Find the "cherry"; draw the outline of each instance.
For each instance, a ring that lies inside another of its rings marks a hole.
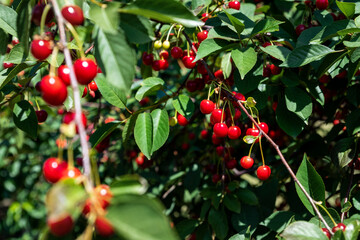
[[[298,37],[305,29],[306,31],[306,26],[302,24],[298,25],[295,29],[295,31]]]
[[[45,40],[33,40],[30,47],[31,52],[34,57],[39,60],[43,60],[47,58],[52,53],[52,49],[51,44],[49,41]]]
[[[226,119],[226,113],[221,109],[214,109],[212,112],[210,119],[214,124],[216,123],[220,123],[222,119],[222,115],[223,115],[223,119]]]
[[[342,223],[338,223],[337,225],[332,228],[332,230],[335,234],[336,231],[342,230],[344,232],[346,228],[346,225]]]
[[[79,6],[75,5],[66,5],[68,6],[64,6],[61,11],[63,17],[71,24],[75,26],[80,25],[82,25],[84,21],[84,17],[82,9]]]
[[[190,146],[188,143],[184,143],[181,145],[181,149],[184,150],[188,150]]]
[[[103,209],[106,209],[110,203],[111,200],[113,196],[112,191],[111,193],[109,185],[101,184],[94,189],[94,195],[96,200]],[[92,207],[92,203],[90,199],[87,199],[83,210],[83,214],[85,215],[90,212],[90,208]],[[137,154],[136,152],[135,150],[135,154]]]
[[[197,34],[197,38],[199,43],[200,43],[205,40],[208,36],[208,31],[206,30],[204,30],[198,33]]]
[[[338,78],[342,79],[346,78],[347,74],[347,72],[348,71],[345,70],[341,71],[337,76],[336,74],[336,78]]]
[[[19,44],[20,42],[18,38],[14,38],[12,41],[12,44],[15,45]]]
[[[81,59],[77,59],[74,63],[74,69],[77,80],[80,84],[85,85],[89,84],[96,76],[97,74],[97,64],[92,60],[87,58],[83,58]]]
[[[42,78],[40,85],[41,87],[42,98],[43,96],[44,101],[51,105],[58,106],[63,104],[67,97],[67,90],[66,85],[61,81],[60,77],[47,75]]]
[[[179,113],[177,115],[177,120],[180,126],[185,126],[189,123],[187,119],[182,115]]]
[[[63,171],[62,174],[61,179],[71,178],[75,178],[74,179],[82,175],[81,174],[81,173],[79,169],[75,167],[69,167]]]
[[[204,13],[200,16],[202,16],[202,19],[200,19],[204,22],[206,22],[208,19],[210,15],[208,13]]]
[[[51,233],[56,236],[60,237],[65,235],[69,233],[72,229],[74,224],[73,220],[70,215],[66,214],[64,216],[55,218],[50,218],[47,220],[47,224],[49,227]]]
[[[160,58],[167,59],[169,58],[169,52],[165,50],[162,50],[159,54]]]
[[[262,76],[265,77],[270,77],[271,75],[270,65],[268,64],[263,67],[263,72]]]
[[[15,64],[11,63],[4,62],[3,65],[4,70],[5,69],[13,67],[14,65]]]
[[[246,101],[246,99],[244,95],[240,93],[234,91],[231,93],[233,93],[235,98],[238,100],[242,101]]]
[[[331,235],[328,229],[324,228],[322,228],[323,233],[329,238],[327,239],[331,239]]]
[[[217,146],[216,148],[216,152],[218,156],[222,156],[224,154],[225,148],[224,146]]]
[[[233,157],[233,159],[226,161],[225,160],[225,165],[227,169],[232,169],[236,168],[237,164],[237,162]]]
[[[240,161],[240,165],[245,169],[249,169],[253,166],[254,162],[254,161],[251,157],[247,156],[243,156],[245,157],[242,157]]]
[[[238,10],[240,9],[240,5],[241,5],[239,1],[235,0],[237,1],[230,1],[228,5],[229,7],[230,8]]]
[[[152,69],[155,71],[160,71],[161,69],[160,60],[157,60],[153,61],[152,65]]]
[[[266,134],[268,134],[269,130],[268,126],[265,122],[261,122],[259,125],[262,131]]]
[[[195,92],[197,89],[197,82],[193,80],[187,80],[186,83],[186,89],[190,92]]]
[[[93,81],[88,84],[89,89],[93,91],[97,91],[98,89],[98,87],[95,81]]]
[[[196,136],[195,135],[193,132],[190,132],[188,136],[189,139],[191,140],[195,139]]]
[[[63,123],[65,124],[69,124],[73,122],[74,120],[75,122],[75,115],[77,115],[73,112],[68,112],[64,115],[63,119]],[[82,120],[82,122],[85,128],[86,128],[87,124],[87,119],[84,113],[81,114]]]
[[[63,172],[64,171],[67,169],[68,165],[66,162],[62,161],[59,160],[61,159],[55,158],[49,158],[44,162],[43,167],[43,173],[44,177],[47,181],[51,183],[55,183],[60,180]]]
[[[46,5],[44,4],[38,4],[34,6],[32,13],[32,20],[34,24],[40,26],[41,22],[41,20],[42,14]],[[52,11],[50,10],[47,14],[45,22],[45,24],[47,24],[52,20],[53,16],[54,16]]]
[[[202,78],[205,84],[211,84],[212,80],[208,74],[204,74],[203,73]]]
[[[205,85],[205,83],[203,79],[201,78],[195,78],[194,81],[196,82],[197,86],[197,90],[201,91],[202,90],[204,89]]]
[[[257,170],[257,177],[261,180],[263,181],[268,179],[269,178],[271,174],[271,170],[269,166],[265,165],[261,166],[259,166]]]
[[[63,81],[66,86],[69,86],[71,84],[70,75],[70,68],[66,65],[61,65],[58,69],[58,77]]]
[[[230,128],[229,126],[228,133],[228,137],[231,139],[238,139],[240,137],[241,133],[241,129],[237,126],[231,126]]]
[[[246,131],[246,135],[255,136],[253,137],[258,137],[260,133],[260,131],[255,127],[253,128],[248,128]],[[255,141],[257,142],[260,140],[258,139]]]
[[[166,50],[170,48],[170,42],[167,40],[165,40],[162,44],[163,49],[165,49]]]
[[[87,87],[85,87],[82,94],[82,98],[86,97],[86,96],[88,92],[88,91]]]
[[[204,114],[208,114],[212,113],[215,108],[215,104],[211,101],[209,100],[205,100],[205,99],[201,101],[200,106],[200,111]]]
[[[223,138],[219,138],[215,133],[212,135],[212,142],[214,145],[218,145],[222,143],[223,143]]]
[[[264,42],[266,43],[262,44],[262,47],[266,48],[267,47],[273,45],[269,42]]]
[[[114,234],[114,232],[113,228],[111,224],[106,218],[102,217],[97,217],[95,221],[95,226],[96,230],[99,235],[104,237],[108,237]]]
[[[235,122],[237,120],[241,117],[241,111],[237,108],[235,108],[235,113],[233,117]]]
[[[183,50],[179,47],[176,46],[172,48],[171,51],[171,55],[174,59],[178,59],[182,57],[183,53]]]
[[[207,69],[206,71],[205,65],[200,62],[197,64],[197,72],[201,74],[207,74]]]
[[[195,57],[195,54],[193,50],[190,50],[189,55],[189,56],[191,56]],[[188,52],[189,51],[185,50],[183,52],[183,57],[185,57],[186,56],[187,58],[188,54]]]
[[[142,60],[145,65],[152,65],[154,58],[153,54],[152,53],[148,54],[147,52],[144,52],[142,56]]]
[[[225,80],[224,79],[223,71],[220,69],[214,72],[215,79],[216,78],[221,80]]]
[[[103,151],[109,147],[110,143],[110,135],[107,136],[107,137],[103,139],[100,143],[96,145],[95,149],[96,149],[98,153],[102,153]]]
[[[150,102],[150,98],[147,96],[145,97],[141,100],[139,102],[140,106],[144,106]]]
[[[212,182],[216,184],[218,182],[221,180],[221,176],[218,174],[214,174],[212,177]]]
[[[169,64],[167,60],[165,59],[160,59],[159,62],[160,70],[166,70],[169,66]]]
[[[154,42],[154,48],[156,49],[160,49],[162,46],[162,42],[159,40],[158,40]]]
[[[218,137],[222,138],[227,136],[228,134],[228,128],[226,124],[224,123],[216,123],[214,126],[213,130],[217,137]]]
[[[41,123],[45,122],[48,116],[48,113],[44,110],[38,110],[40,111],[35,111],[37,118],[39,123]]]
[[[135,159],[135,163],[136,162],[138,166],[142,166],[144,164],[145,160],[145,156],[143,155],[140,156],[140,155]]]
[[[204,129],[203,129],[200,134],[201,138],[204,139],[208,138],[209,134],[208,130]]]
[[[184,56],[182,60],[183,62],[185,67],[189,69],[191,69],[195,67],[196,66],[196,62],[192,62],[195,60],[195,57],[191,56],[187,57],[189,56],[185,56],[185,58]]]
[[[316,0],[316,6],[319,10],[323,10],[327,9],[329,4],[328,1],[329,0]]]
[[[273,64],[271,64],[270,67],[271,74],[276,75],[280,74],[282,70],[281,68]]]

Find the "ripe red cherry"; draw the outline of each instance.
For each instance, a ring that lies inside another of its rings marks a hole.
[[[102,185],[97,186],[94,191],[95,191],[95,194],[104,202],[103,207],[104,208],[106,208],[110,203],[110,201],[113,196],[112,192],[111,191],[109,186],[104,184],[100,184]]]
[[[70,215],[66,214],[65,215],[60,217],[54,218],[49,218],[47,221],[47,225],[49,226],[50,232],[54,235],[59,237],[63,236],[67,234],[72,230],[74,223]]]
[[[63,17],[71,24],[75,26],[80,25],[82,25],[84,21],[84,17],[82,9],[79,6],[75,5],[67,5],[69,6],[64,6],[61,11]]]
[[[273,64],[271,64],[270,67],[271,74],[276,75],[280,74],[282,70],[281,68]]]
[[[82,94],[82,98],[86,97],[86,96],[88,92],[88,91],[87,87],[85,87]]]
[[[190,92],[194,92],[196,91],[198,87],[197,86],[197,82],[193,80],[187,80],[186,83],[186,89]]]
[[[316,6],[319,10],[323,10],[327,9],[328,5],[329,5],[328,0],[316,0]]]
[[[57,158],[49,158],[44,162],[43,167],[43,173],[44,177],[47,181],[51,183],[55,183],[60,180],[61,177],[64,170],[65,171],[67,169],[68,165],[66,162],[62,161],[61,161]]]
[[[237,108],[235,108],[235,115],[233,116],[234,120],[238,120],[241,116],[241,111]]]
[[[299,25],[295,28],[295,30],[298,37],[305,29],[306,31],[306,26],[302,24],[301,24]]]
[[[204,129],[203,129],[200,134],[201,138],[204,139],[208,138],[209,134],[208,130]]]
[[[92,81],[92,82],[88,84],[88,87],[91,89],[89,90],[96,91],[98,90],[98,87],[95,81]]]
[[[218,174],[214,174],[212,177],[212,182],[216,184],[218,182],[221,180],[221,176]]]
[[[259,125],[262,131],[266,134],[268,134],[269,130],[268,126],[265,122],[261,122]]]
[[[214,145],[218,145],[223,143],[223,138],[219,138],[215,133],[212,135],[212,142]]]
[[[215,104],[211,101],[209,100],[205,100],[205,99],[201,101],[200,106],[200,111],[204,114],[208,114],[212,113],[215,108]]]
[[[159,54],[160,58],[167,59],[169,58],[169,54],[168,51],[164,50],[162,50]]]
[[[47,75],[42,78],[40,85],[41,87],[42,98],[43,96],[44,101],[51,105],[58,106],[63,104],[67,97],[67,90],[66,85],[61,81],[60,77]]]
[[[185,126],[189,123],[187,119],[182,115],[179,113],[177,115],[177,119],[180,126]]]
[[[207,74],[207,69],[206,71],[205,65],[200,62],[197,64],[197,72],[201,74]]]
[[[232,159],[231,159],[227,161],[225,161],[225,165],[227,169],[232,169],[236,168],[237,164],[237,162],[234,158]]]
[[[230,8],[238,10],[240,9],[240,5],[241,5],[239,1],[235,0],[237,1],[230,1],[228,5],[229,7]]]
[[[204,30],[198,33],[197,34],[197,38],[199,42],[200,43],[206,39],[208,35],[208,31],[206,30]]]
[[[18,38],[15,38],[12,40],[12,44],[15,45],[16,45],[20,43]]]
[[[217,146],[216,148],[216,152],[218,156],[222,156],[224,154],[225,148],[224,146]]]
[[[13,67],[14,65],[15,64],[11,63],[4,62],[3,65],[4,70],[5,69]]]
[[[40,111],[35,111],[37,118],[39,123],[41,123],[45,122],[48,116],[48,113],[44,110],[38,110]]]
[[[345,231],[346,227],[346,225],[342,223],[338,223],[337,225],[332,228],[332,230],[335,234],[335,232],[340,230]]]
[[[328,229],[324,228],[322,228],[323,233],[329,238],[327,239],[331,239],[331,235]]]
[[[211,120],[214,124],[216,123],[220,123],[222,119],[222,115],[223,115],[223,119],[226,119],[226,115],[225,111],[224,114],[222,109],[215,109],[212,112],[210,121]]]
[[[75,167],[69,167],[63,171],[62,174],[61,179],[71,178],[75,178],[74,179],[82,175],[81,174],[81,173],[79,169]]]
[[[263,166],[259,166],[257,170],[257,177],[261,180],[263,181],[268,179],[269,178],[271,174],[271,170],[269,166],[265,165]]]
[[[221,80],[225,80],[224,79],[223,71],[220,69],[214,72],[215,79],[216,78],[217,78]]]
[[[262,44],[262,47],[266,48],[267,47],[273,45],[269,42],[266,42]]]
[[[142,56],[142,60],[145,65],[152,65],[154,58],[153,54],[150,53],[149,55],[147,52],[144,52]]]
[[[271,75],[270,65],[268,64],[264,66],[263,67],[263,75],[262,73],[263,77],[270,77]]]
[[[37,59],[39,60],[43,60],[47,58],[52,52],[51,44],[49,41],[45,40],[33,40],[30,47],[32,55]]]
[[[202,16],[202,21],[205,22],[207,21],[210,15],[208,13],[204,13],[200,16]]]
[[[96,76],[97,74],[97,64],[92,60],[87,58],[83,58],[81,59],[77,59],[74,63],[74,69],[77,80],[80,84],[85,85],[89,84]]]
[[[160,71],[161,70],[160,61],[161,60],[156,60],[154,61],[153,61],[152,65],[152,69],[155,71]]]
[[[228,128],[226,124],[224,123],[216,123],[214,126],[213,130],[217,137],[223,138],[227,136],[228,134]]]
[[[197,90],[201,91],[202,90],[204,89],[205,85],[205,83],[203,79],[201,78],[195,78],[194,81],[195,81],[197,86]]]
[[[179,47],[176,46],[172,48],[171,51],[171,55],[174,59],[178,59],[182,57],[183,53],[183,50]]]
[[[259,136],[260,132],[256,127],[252,128],[248,128],[246,132],[246,135],[254,136],[255,137]],[[258,139],[255,141],[257,142],[260,140]]]
[[[240,161],[240,165],[245,169],[249,169],[253,166],[254,162],[254,161],[251,157],[247,156],[243,156],[245,157],[242,157]]]
[[[106,218],[102,217],[97,217],[95,221],[95,226],[96,230],[99,235],[104,237],[108,237],[114,234],[114,232],[113,228],[111,224]]]
[[[167,60],[165,59],[160,59],[159,62],[160,70],[166,70],[169,66],[169,64]]]
[[[38,4],[34,6],[32,13],[32,20],[34,24],[40,26],[41,22],[41,20],[42,14],[46,5],[44,4]],[[52,19],[54,15],[52,10],[50,10],[47,15],[46,17],[45,24],[48,24]]]
[[[241,129],[237,126],[231,126],[230,128],[229,126],[228,133],[228,137],[231,139],[238,139],[240,137],[241,133]]]
[[[189,56],[185,56],[182,60],[184,64],[185,67],[189,69],[191,69],[195,67],[196,66],[196,62],[192,62],[195,60],[195,57],[191,56],[187,57]]]
[[[238,100],[242,101],[246,101],[246,99],[244,95],[240,93],[234,91],[231,93],[233,93],[235,98]]]
[[[75,115],[77,115],[73,112],[68,112],[64,115],[63,119],[63,123],[65,124],[69,124],[73,122],[74,120],[75,122]],[[81,114],[82,122],[83,124],[86,129],[87,123],[87,119],[84,113]]]
[[[70,79],[70,68],[66,65],[61,65],[58,69],[58,77],[63,81],[66,86],[69,86],[71,82]]]

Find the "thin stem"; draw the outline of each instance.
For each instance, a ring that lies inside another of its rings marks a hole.
[[[80,40],[79,36],[76,31],[74,27],[69,23],[66,23],[67,28],[68,28],[74,37],[76,42],[79,49],[80,54],[81,58],[85,58],[85,56],[82,45],[82,41]]]
[[[351,167],[350,180],[349,185],[347,191],[346,197],[344,199],[344,204],[348,202],[351,189],[353,180],[354,172],[354,164],[356,160],[357,162],[356,156],[357,158],[357,154],[355,154],[355,159],[354,157],[353,162]],[[341,223],[343,223],[345,216],[346,212],[342,212],[341,215]]]
[[[68,164],[70,168],[74,167],[74,158],[73,151],[73,147],[72,143],[69,143],[69,146],[67,150],[68,162]]]
[[[59,50],[58,47],[55,46],[53,50],[51,59],[50,70],[49,75],[52,77],[56,76],[56,72],[55,67],[56,69],[55,65],[56,67],[56,60],[58,53]]]
[[[263,152],[261,141],[261,135],[259,138],[259,144],[261,155],[263,166],[265,166],[265,162]]]
[[[326,208],[321,204],[317,202],[316,201],[316,205],[321,207],[327,214],[331,220],[335,227],[337,225],[333,218]]]
[[[168,41],[170,34],[173,28],[176,24],[172,24],[168,32],[166,39]]]
[[[41,36],[44,32],[44,28],[46,20],[47,15],[51,7],[51,6],[47,4],[44,9],[42,13],[40,25],[40,34]]]
[[[250,147],[248,156],[250,157],[251,155],[252,149],[256,141],[254,141],[251,145],[251,147]]]

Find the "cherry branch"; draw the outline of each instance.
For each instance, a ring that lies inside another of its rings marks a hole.
[[[227,96],[227,98],[232,100],[236,102],[238,105],[244,112],[254,124],[258,129],[260,131],[259,136],[263,136],[262,135],[266,138],[276,151],[282,162],[290,174],[294,181],[300,188],[301,190],[309,201],[319,218],[323,223],[325,227],[329,230],[329,232],[333,235],[332,229],[329,226],[320,212],[316,205],[316,201],[311,197],[305,189],[304,187],[299,181],[284,157],[278,145],[261,129],[257,122],[249,113],[241,101],[236,99],[232,94],[233,93],[228,92],[225,90],[224,92]],[[209,68],[206,62],[202,59],[200,59],[200,60],[205,67],[211,79],[214,80],[216,79],[214,75]],[[194,52],[197,53],[197,49],[193,45],[188,35],[183,31],[183,34]]]
[[[62,45],[65,58],[65,62],[67,66],[68,66],[70,70],[70,74],[71,86],[73,90],[75,111],[75,122],[78,129],[83,158],[84,175],[87,179],[89,184],[92,186],[93,182],[91,176],[91,167],[89,155],[89,146],[87,140],[87,135],[82,120],[82,111],[80,95],[78,84],[74,70],[71,55],[67,45],[65,29],[65,21],[60,11],[58,4],[56,0],[52,0],[51,2],[54,9],[55,17],[56,17],[59,29],[60,40],[60,44]]]

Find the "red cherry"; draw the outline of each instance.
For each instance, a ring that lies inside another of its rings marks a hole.
[[[145,97],[141,100],[139,102],[140,106],[144,106],[150,102],[150,98],[147,96]]]
[[[71,84],[70,75],[70,68],[66,65],[61,65],[58,69],[58,77],[64,82],[66,86],[69,86]]]
[[[77,80],[80,84],[85,85],[89,84],[96,76],[97,74],[97,64],[92,60],[87,58],[83,58],[81,59],[77,59],[74,63],[74,69]]]
[[[84,21],[84,17],[82,9],[79,6],[75,5],[67,5],[69,6],[64,6],[61,11],[63,17],[71,24],[75,26],[80,25],[82,25]]]
[[[248,128],[246,132],[246,135],[255,136],[253,137],[258,137],[260,133],[260,131],[255,127],[253,128]],[[255,141],[257,142],[260,140],[258,139]]]
[[[73,122],[74,120],[75,122],[75,115],[77,115],[73,112],[68,112],[64,115],[63,119],[63,123],[65,124],[69,124]],[[82,118],[82,122],[85,129],[87,126],[87,119],[84,113],[82,113],[81,118]],[[76,125],[76,131],[78,134],[78,128]]]
[[[111,224],[106,218],[102,217],[97,217],[95,221],[95,226],[96,230],[99,235],[104,237],[108,237],[114,234],[114,232],[113,228]]]
[[[95,191],[96,195],[104,202],[103,207],[104,208],[105,208],[109,205],[111,200],[113,196],[112,192],[111,191],[109,186],[104,184],[100,184],[102,185],[97,186],[94,191]]]
[[[204,22],[206,22],[208,19],[210,15],[208,13],[204,13],[200,16],[202,16],[202,19],[200,19]]]
[[[239,1],[235,0],[237,1],[230,1],[228,5],[229,7],[230,8],[238,10],[240,9],[240,5],[241,5]]]
[[[3,65],[4,70],[5,69],[13,67],[14,65],[15,64],[11,63],[4,62]]]
[[[267,47],[273,45],[269,42],[264,42],[266,43],[262,44],[262,47],[266,48]]]
[[[41,123],[45,122],[48,116],[48,113],[44,110],[38,110],[40,111],[35,111],[37,118],[39,123]]]
[[[49,158],[44,162],[43,167],[43,173],[44,177],[47,181],[51,183],[55,183],[60,180],[61,177],[64,170],[65,171],[67,169],[68,165],[66,162],[62,161],[61,161],[57,158]]]
[[[224,77],[223,72],[220,68],[219,70],[215,71],[214,75],[216,79],[217,78],[221,80],[224,80]]]
[[[331,239],[331,235],[328,229],[324,228],[322,228],[323,233],[329,238],[327,239]]]
[[[335,76],[338,78],[342,79],[346,78],[347,74],[347,72],[348,71],[344,70],[337,75]]]
[[[203,62],[199,62],[197,65],[197,72],[201,74],[207,74],[207,71],[204,64],[201,63]]]
[[[167,59],[169,58],[169,52],[165,50],[162,50],[159,54],[160,58]]]
[[[195,92],[197,89],[197,82],[193,80],[187,80],[186,83],[186,89],[190,92]]]
[[[51,105],[58,106],[63,104],[67,97],[67,90],[66,85],[61,81],[60,77],[47,75],[42,78],[40,85],[41,87],[42,98],[43,96],[44,101]]]
[[[224,123],[216,123],[214,126],[213,130],[217,137],[218,137],[222,138],[227,136],[228,134],[228,128],[226,124]]]
[[[331,78],[329,75],[324,75],[326,74],[322,75],[319,79],[319,82],[324,84],[329,82]]]
[[[224,154],[225,148],[224,146],[217,146],[216,148],[216,152],[218,156],[222,156]]]
[[[59,237],[63,236],[67,234],[72,230],[74,223],[70,215],[67,214],[63,216],[55,218],[49,218],[47,221],[47,225],[49,226],[50,232],[54,235]]]
[[[245,157],[242,157],[240,161],[240,165],[245,169],[249,169],[253,166],[254,162],[254,161],[251,157],[247,156],[243,156]]]
[[[15,38],[12,40],[12,44],[15,45],[16,45],[20,43],[18,38]]]
[[[319,10],[323,10],[327,9],[329,4],[328,1],[329,0],[316,0],[316,6]]]
[[[298,37],[305,29],[306,31],[306,26],[302,24],[298,25],[295,29],[295,31]]]
[[[183,53],[183,50],[179,47],[176,46],[172,48],[171,51],[171,55],[174,59],[178,59],[182,57]]]
[[[208,130],[204,129],[203,129],[200,134],[202,139],[204,139],[208,138],[209,134]]]
[[[235,115],[233,117],[235,122],[237,120],[241,117],[241,111],[237,108],[235,108]]]
[[[242,101],[246,101],[246,99],[244,95],[240,93],[234,91],[231,93],[233,93],[235,98],[238,100]]]
[[[225,111],[224,114],[222,109],[214,109],[212,112],[210,119],[214,124],[216,123],[220,123],[222,119],[226,119],[226,115]],[[223,118],[222,116],[223,114]]]
[[[205,85],[205,83],[203,79],[201,78],[195,78],[194,81],[195,81],[197,86],[197,90],[200,91],[204,89]]]
[[[213,81],[212,80],[208,74],[204,74],[203,73],[202,78],[205,84],[209,84]]]
[[[152,65],[152,69],[155,71],[160,71],[161,70],[160,61],[161,60],[156,60],[154,61],[153,61]]]
[[[342,223],[338,223],[337,225],[332,228],[332,230],[335,234],[336,231],[342,230],[344,232],[346,228],[346,225]]]
[[[204,30],[198,33],[197,34],[197,38],[199,42],[200,43],[206,39],[208,35],[208,31],[206,30]]]
[[[266,134],[268,134],[269,130],[268,126],[265,122],[261,122],[259,125],[262,131]]]
[[[270,65],[268,64],[264,66],[263,69],[263,75],[262,73],[263,77],[270,77],[271,75]]]
[[[186,57],[184,56],[188,57],[188,52],[189,51],[185,50],[183,52],[183,57]],[[191,56],[195,57],[195,54],[193,50],[190,50],[189,55],[190,56]]]
[[[214,145],[218,145],[223,143],[223,138],[219,138],[215,133],[212,135],[212,142]]]
[[[142,56],[142,60],[145,65],[152,65],[154,58],[153,54],[150,53],[149,55],[147,52],[144,52]]]
[[[259,166],[257,170],[257,177],[261,180],[263,181],[268,179],[269,178],[271,174],[271,170],[269,166],[265,165],[263,166]]]
[[[188,143],[184,143],[181,145],[181,149],[184,150],[188,150],[190,146]]]
[[[225,165],[227,169],[232,169],[236,168],[237,164],[237,162],[233,157],[233,159],[226,161],[225,160]]]
[[[201,101],[200,106],[200,111],[204,114],[208,114],[212,113],[215,108],[215,104],[211,101],[209,100],[205,100],[205,99]]]
[[[88,92],[88,90],[86,86],[83,91],[82,98],[86,97],[86,96]]]
[[[41,22],[41,20],[42,14],[46,5],[44,4],[38,4],[34,6],[32,13],[32,20],[34,24],[40,26]],[[47,15],[46,17],[45,24],[48,24],[52,19],[54,15],[52,10],[50,10]]]
[[[61,179],[71,178],[75,178],[74,179],[82,175],[81,174],[81,173],[79,169],[75,167],[69,167],[63,171],[62,174]]]
[[[93,91],[97,91],[98,89],[98,87],[95,81],[92,81],[92,82],[88,84],[89,89]]]
[[[241,129],[237,126],[231,126],[230,128],[229,126],[228,133],[228,137],[231,139],[238,139],[240,137],[241,133]]]
[[[43,60],[47,58],[52,52],[51,44],[49,41],[45,40],[33,40],[30,47],[31,52],[34,57],[39,60]]]
[[[270,67],[271,74],[276,75],[280,74],[282,70],[281,68],[273,64],[271,64]]]
[[[218,174],[214,174],[212,177],[212,182],[216,184],[218,182],[221,180],[221,176]]]
[[[169,64],[167,60],[165,59],[160,59],[159,61],[160,69],[162,70],[166,70],[169,66]]]
[[[182,115],[179,113],[177,115],[177,119],[180,126],[185,126],[189,123],[187,119]]]
[[[189,69],[191,69],[195,67],[196,66],[196,62],[193,62],[195,58],[196,57],[191,56],[187,57],[186,55],[182,60],[183,60],[184,66]]]

